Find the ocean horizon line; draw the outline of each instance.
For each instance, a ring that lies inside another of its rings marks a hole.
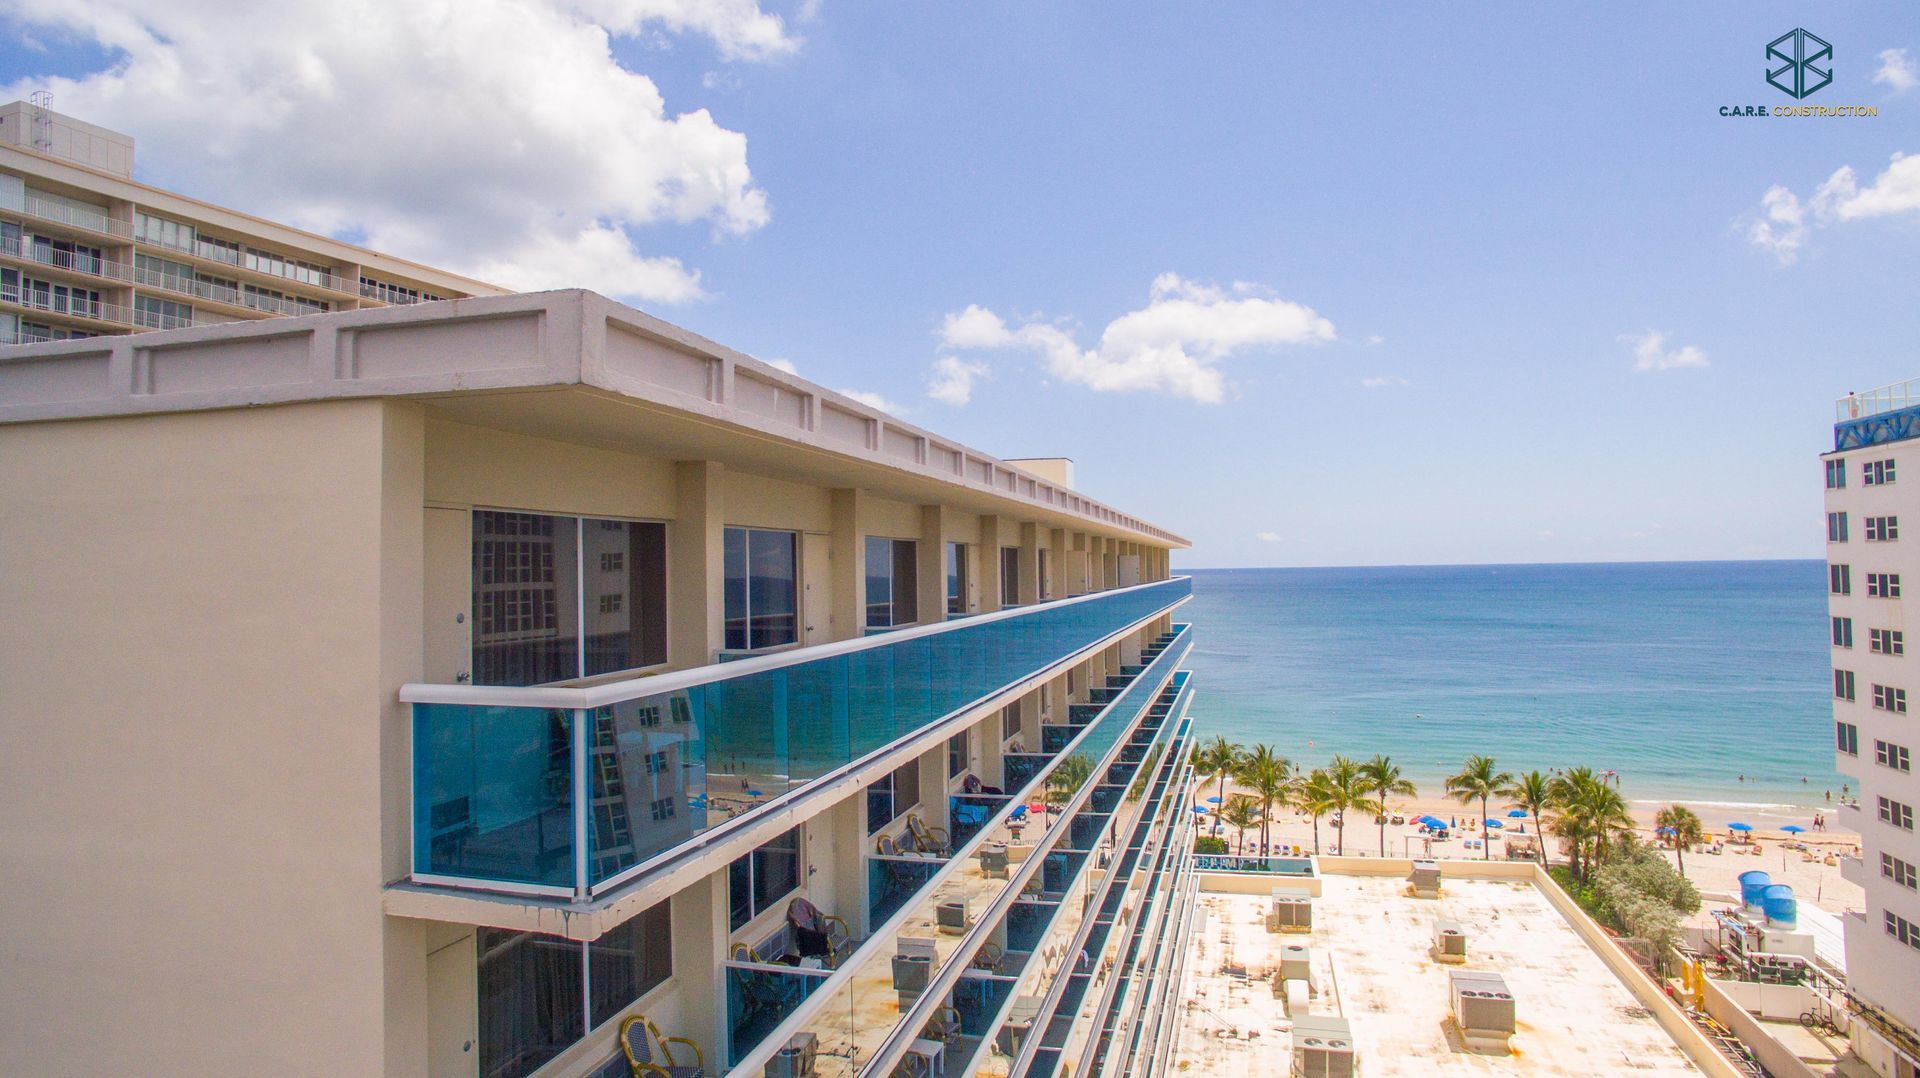
[[[1800,557],[1589,560],[1573,561],[1466,562],[1452,563],[1378,563],[1238,566],[1173,566],[1173,572],[1222,572],[1284,570],[1403,569],[1526,568],[1614,566],[1658,566],[1768,564],[1796,563],[1801,562],[1825,564],[1824,556],[1804,556]]]

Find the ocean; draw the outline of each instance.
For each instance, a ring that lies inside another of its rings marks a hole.
[[[1469,753],[1490,753],[1506,771],[1591,766],[1618,771],[1629,800],[1718,802],[1731,810],[1747,806],[1825,808],[1848,781],[1834,771],[1824,562],[1793,561],[1211,570],[1191,570],[1194,597],[1175,617],[1196,625],[1194,720],[1201,735],[1272,744],[1294,762],[1320,766],[1336,752],[1363,759],[1388,754],[1430,796]]]

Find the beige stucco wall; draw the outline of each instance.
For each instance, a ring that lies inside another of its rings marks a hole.
[[[408,443],[409,407],[362,401],[188,415],[0,426],[0,685],[0,917],[7,924],[6,975],[0,977],[0,1072],[19,1074],[313,1073],[394,1074],[425,1055],[386,1003],[388,975],[405,987],[425,970],[418,959],[387,968],[388,923],[379,896],[396,860],[383,861],[382,805],[404,774],[404,756],[382,759],[397,734],[393,679],[405,675],[404,648],[382,652],[382,596],[411,589],[404,548],[419,537],[390,534],[383,502],[419,505],[420,489],[390,490],[409,470],[382,468],[388,442]],[[387,540],[402,557],[382,559]]]

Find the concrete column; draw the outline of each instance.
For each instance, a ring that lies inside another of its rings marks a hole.
[[[1001,609],[1002,585],[1001,546],[1012,539],[1010,522],[995,513],[980,517],[980,550],[976,559],[979,573],[978,604],[980,612],[992,612]]]
[[[1040,600],[1039,562],[1038,553],[1045,543],[1040,526],[1033,523],[1022,523],[1019,529],[1019,579],[1017,587],[1019,601],[1023,604],[1033,604]]]
[[[728,870],[724,867],[674,894],[670,900],[673,941],[673,971],[681,995],[681,1034],[699,1042],[702,1048],[724,1062],[729,1038],[729,1022],[725,976],[721,963],[726,959],[729,934]]]
[[[816,904],[829,913],[842,918],[857,939],[869,934],[865,831],[865,799],[863,795],[844,799],[806,825],[808,893]]]
[[[1095,590],[1090,571],[1091,559],[1091,537],[1083,532],[1071,533],[1070,557],[1059,559],[1064,563],[1066,591],[1068,595],[1082,594]]]
[[[865,539],[863,517],[864,491],[840,487],[830,492],[830,539],[832,610],[831,639],[838,641],[862,637],[865,626]]]
[[[926,505],[921,508],[922,525],[917,554],[918,620],[924,624],[937,623],[945,619],[947,610],[945,560],[945,512],[942,506]]]
[[[724,642],[724,468],[712,461],[682,461],[675,464],[676,514],[668,529],[669,567],[668,595],[669,661],[674,667],[687,668],[709,665]]]
[[[1050,548],[1050,563],[1046,591],[1050,599],[1062,599],[1070,594],[1068,583],[1068,563],[1071,553],[1070,533],[1064,528],[1047,529],[1045,540]]]

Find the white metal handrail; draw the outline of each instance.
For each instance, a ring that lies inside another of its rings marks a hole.
[[[1872,389],[1863,393],[1852,393],[1836,400],[1836,423],[1920,406],[1920,378],[1910,380]]]

